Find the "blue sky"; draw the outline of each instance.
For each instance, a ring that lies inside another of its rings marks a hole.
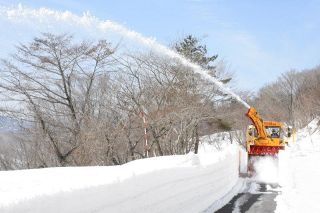
[[[147,36],[154,37],[162,43],[168,45],[188,34],[193,34],[199,37],[207,46],[211,54],[218,54],[220,59],[225,62],[227,70],[234,73],[236,80],[236,87],[240,89],[247,89],[253,91],[265,84],[274,80],[284,72],[294,69],[312,68],[320,64],[320,56],[319,52],[320,46],[320,1],[311,0],[307,1],[289,0],[278,1],[274,0],[265,1],[253,0],[249,1],[195,0],[147,0],[122,0],[104,1],[92,0],[88,1],[82,0],[51,0],[45,1],[37,0],[21,1],[12,0],[8,1],[0,0],[0,4],[5,6],[19,4],[34,8],[45,7],[56,10],[67,10],[80,15],[84,12],[88,11],[93,15],[103,20],[107,19],[115,21]],[[2,27],[1,31],[6,30]]]

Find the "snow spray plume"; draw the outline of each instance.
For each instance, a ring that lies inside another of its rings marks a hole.
[[[17,21],[25,21],[29,20],[35,22],[51,21],[71,23],[69,24],[82,27],[92,30],[96,30],[104,32],[112,31],[149,47],[153,50],[161,54],[163,54],[171,58],[179,60],[182,64],[191,68],[194,72],[199,74],[203,78],[212,82],[219,88],[222,92],[230,95],[242,104],[247,108],[251,107],[236,94],[228,88],[224,86],[221,82],[212,76],[208,74],[208,70],[203,69],[203,68],[196,64],[191,62],[187,59],[174,51],[163,45],[155,41],[155,39],[146,37],[139,33],[128,29],[120,24],[107,20],[108,21],[103,21],[93,16],[88,13],[86,13],[81,16],[79,16],[67,11],[66,12],[62,12],[51,10],[45,8],[35,9],[31,9],[23,7],[20,4],[16,7],[11,8],[5,7],[0,8],[0,16],[7,18],[8,20]]]

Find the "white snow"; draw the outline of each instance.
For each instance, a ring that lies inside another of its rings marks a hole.
[[[6,171],[0,172],[0,212],[120,212],[198,212],[208,210],[212,211],[226,204],[243,186],[243,180],[238,178],[239,166],[239,146],[228,144],[220,152],[212,145],[204,144],[197,155],[190,153],[186,155],[158,157],[133,161],[121,166],[98,167],[56,168],[13,171]]]
[[[301,212],[316,213],[320,212],[320,207],[319,203],[320,199],[320,183],[319,185],[320,177],[320,133],[318,125],[319,120],[315,119],[306,127],[298,132],[297,141],[286,153],[283,153],[283,158],[282,163],[280,166],[280,176],[281,194],[276,198],[277,204],[276,212],[280,213],[285,212],[296,213]]]
[[[257,182],[270,183],[278,183],[279,181],[279,175],[278,168],[279,168],[277,159],[270,156],[268,156],[258,157],[254,164],[254,168],[255,174],[252,178],[253,180]],[[281,152],[283,151],[280,151],[279,158],[281,159],[282,154]]]

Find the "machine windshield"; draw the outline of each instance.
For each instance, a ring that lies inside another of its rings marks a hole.
[[[266,130],[267,134],[271,136],[271,138],[280,138],[280,127],[276,126],[266,126]]]

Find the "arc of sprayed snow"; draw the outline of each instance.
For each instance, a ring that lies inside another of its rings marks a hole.
[[[223,92],[230,95],[242,104],[247,108],[251,107],[229,88],[224,85],[214,77],[208,74],[208,70],[204,69],[198,65],[190,61],[176,52],[161,44],[156,41],[155,39],[146,37],[139,33],[134,31],[130,30],[122,25],[108,20],[106,21],[102,21],[88,13],[84,13],[81,17],[68,11],[64,12],[56,11],[45,8],[35,9],[31,9],[24,7],[19,4],[17,7],[7,8],[9,7],[2,7],[0,10],[0,16],[6,17],[10,20],[23,21],[28,19],[35,19],[39,21],[48,20],[52,19],[59,22],[60,21],[69,23],[88,28],[95,28],[101,31],[106,32],[110,30],[120,34],[128,38],[136,41],[151,48],[159,53],[164,54],[171,58],[178,59],[182,64],[191,68],[196,73],[200,74],[203,78],[212,82]]]

